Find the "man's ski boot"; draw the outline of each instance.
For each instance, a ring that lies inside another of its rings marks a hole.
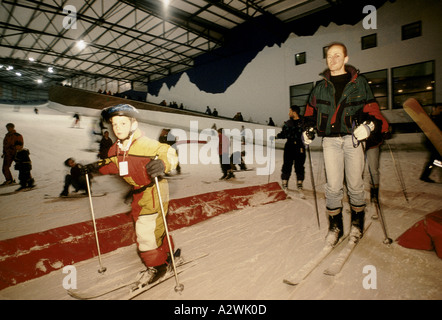
[[[334,246],[338,243],[340,239],[343,235],[343,227],[342,212],[342,208],[330,209],[327,208],[327,212],[329,221],[329,230],[326,236],[326,241],[329,245]]]
[[[361,206],[353,206],[352,204],[351,209],[351,219],[350,236],[350,240],[356,242],[360,240],[362,238],[364,230],[365,214],[365,205]]]
[[[287,192],[288,190],[288,180],[282,180],[281,186],[283,190]]]

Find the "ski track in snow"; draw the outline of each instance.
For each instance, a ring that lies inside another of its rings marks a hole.
[[[176,245],[182,249],[182,256],[191,258],[207,252],[209,256],[199,260],[196,266],[180,274],[179,278],[185,289],[180,295],[174,292],[174,277],[135,299],[193,300],[204,299],[212,300],[237,299],[265,300],[306,299],[442,299],[442,274],[441,261],[433,251],[421,251],[402,248],[394,242],[390,247],[381,242],[384,238],[379,221],[375,220],[338,275],[334,277],[324,275],[323,271],[340,252],[339,247],[304,281],[297,286],[288,286],[282,282],[283,278],[299,269],[323,247],[326,230],[324,187],[325,181],[321,151],[312,151],[313,168],[317,191],[321,228],[317,226],[308,162],[306,162],[306,178],[304,185],[306,200],[295,198],[266,205],[248,207],[217,216],[192,226],[171,232]],[[15,122],[17,131],[24,136],[25,146],[30,150],[33,163],[32,173],[39,188],[29,192],[1,197],[0,239],[7,239],[30,233],[34,233],[74,223],[91,220],[88,198],[65,202],[46,202],[43,194],[59,195],[66,170],[62,161],[71,156],[84,163],[95,161],[97,154],[85,151],[90,145],[89,127],[94,120],[92,111],[82,108],[75,108],[83,113],[81,123],[85,130],[71,129],[72,113],[63,113],[43,105],[39,106],[40,114],[35,116],[32,106],[22,106],[19,112],[13,112],[13,106],[0,105],[3,122]],[[388,148],[381,153],[381,187],[380,199],[390,238],[395,239],[425,215],[441,208],[440,196],[442,185],[421,182],[418,178],[428,155],[423,150],[394,150],[394,154],[401,167],[409,203],[406,202]],[[257,176],[255,171],[234,173],[245,184],[237,185],[225,181],[217,182],[222,173],[218,164],[200,165],[182,164],[183,178],[169,181],[171,198],[181,198],[212,191],[264,184],[268,182],[269,176]],[[103,275],[98,273],[99,265],[97,258],[76,263],[79,288],[95,282],[106,283],[130,273],[135,275],[143,266],[137,254],[135,244],[101,256],[107,270]],[[60,269],[45,276],[12,286],[0,291],[0,299],[49,299],[57,300],[72,299],[61,285],[66,274]],[[105,197],[93,198],[94,210],[97,218],[129,211],[122,198],[129,188],[119,178],[110,176],[95,177],[92,188],[96,192],[108,192]],[[366,275],[362,271],[365,265],[373,265],[377,271],[377,289],[365,290],[361,284]],[[282,164],[282,150],[277,149],[274,169],[269,182],[278,181]],[[149,137],[156,138],[162,128],[140,123],[141,128]],[[431,176],[441,182],[441,169],[436,168]],[[257,193],[249,201],[252,205],[266,195]],[[348,231],[350,216],[344,214],[344,227]],[[375,209],[369,204],[366,218],[370,218]],[[366,171],[365,186],[369,192],[369,177]],[[10,192],[14,187],[0,189],[0,193]],[[344,200],[344,212],[348,210],[348,201]],[[294,186],[296,181],[293,174],[290,184]],[[200,181],[212,181],[217,183],[205,184]],[[12,167],[13,176],[17,178],[17,172]],[[2,136],[7,132],[2,124]]]

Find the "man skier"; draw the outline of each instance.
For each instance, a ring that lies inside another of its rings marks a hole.
[[[170,146],[144,136],[138,126],[137,118],[140,113],[132,106],[125,103],[103,109],[101,114],[104,120],[110,123],[114,133],[118,140],[110,148],[106,159],[87,165],[87,172],[94,172],[98,171],[103,174],[119,174],[132,188],[131,193],[133,197],[131,214],[134,221],[138,248],[141,259],[147,268],[146,272],[142,273],[140,281],[144,283],[151,283],[166,272],[169,261],[170,250],[167,242],[157,190],[155,186],[155,177],[159,177],[175,168],[178,162],[178,158],[174,149]],[[168,184],[166,179],[159,179],[159,185],[164,209],[166,214],[168,207]]]
[[[288,182],[291,176],[292,166],[294,166],[297,179],[297,188],[302,190],[305,171],[304,165],[306,158],[305,151],[305,147],[302,141],[302,132],[301,121],[299,116],[300,110],[299,106],[294,105],[289,108],[289,120],[285,122],[281,132],[276,135],[276,139],[287,139],[284,147],[283,164],[281,173],[282,187],[284,190],[288,190]]]
[[[364,163],[364,152],[360,142],[368,138],[372,131],[385,132],[388,128],[388,124],[382,122],[380,110],[367,82],[354,67],[347,65],[349,59],[345,45],[338,43],[333,43],[328,46],[326,61],[328,68],[322,73],[323,79],[317,83],[309,98],[304,116],[305,121],[304,125],[303,140],[308,146],[314,138],[314,132],[323,137],[323,153],[327,182],[325,190],[326,200],[326,211],[329,222],[329,230],[325,241],[332,245],[336,245],[343,234],[342,208],[343,190],[343,182],[345,177],[351,209],[351,223],[350,238],[356,242],[362,237],[364,229],[365,207],[365,197],[363,177]]]

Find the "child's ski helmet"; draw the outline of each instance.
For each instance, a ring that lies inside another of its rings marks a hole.
[[[139,114],[138,110],[134,107],[132,105],[126,104],[118,104],[118,105],[107,107],[102,110],[101,115],[104,121],[109,122],[112,117],[117,116],[126,116],[130,118],[136,118]]]

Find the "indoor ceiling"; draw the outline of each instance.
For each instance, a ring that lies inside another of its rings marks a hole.
[[[145,83],[166,77],[192,67],[194,58],[222,46],[231,29],[262,15],[270,15],[285,24],[291,23],[308,15],[316,13],[343,2],[343,0],[146,0],[127,0],[123,1],[109,0],[47,0],[43,1],[3,0],[0,5],[0,81],[30,88],[46,87],[81,74],[94,78],[107,78]]]

